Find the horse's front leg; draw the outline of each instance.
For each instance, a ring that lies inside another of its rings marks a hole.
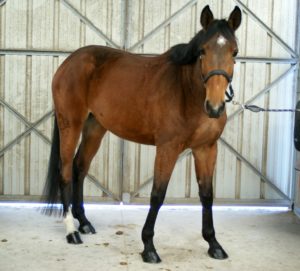
[[[217,144],[215,143],[214,145],[193,149],[193,155],[195,159],[195,163],[196,175],[199,187],[199,194],[203,209],[202,210],[202,234],[204,239],[208,242],[209,246],[208,254],[213,258],[218,259],[226,259],[228,256],[216,239],[213,221],[212,204],[213,206],[213,187],[212,182],[216,159],[217,153]]]
[[[166,193],[168,184],[174,167],[176,163],[177,158],[181,150],[180,147],[174,146],[165,146],[157,147],[155,162],[154,175],[154,180],[151,195],[150,205],[150,209],[144,226],[142,232],[142,240],[144,244],[144,250],[141,254],[144,262],[153,263],[158,263],[162,261],[156,251],[153,241],[154,233],[154,228],[156,220],[159,210],[163,203]]]

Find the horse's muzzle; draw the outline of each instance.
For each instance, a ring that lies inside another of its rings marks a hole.
[[[210,102],[207,99],[205,102],[205,110],[210,118],[219,118],[221,116],[225,109],[225,102],[223,102],[218,106],[212,106]]]

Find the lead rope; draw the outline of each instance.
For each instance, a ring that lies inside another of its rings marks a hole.
[[[232,100],[232,104],[240,106],[244,111],[245,109],[255,113],[262,112],[300,112],[300,109],[276,109],[264,108],[254,105],[252,105],[244,104],[234,100]]]

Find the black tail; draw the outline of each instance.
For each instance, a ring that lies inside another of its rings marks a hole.
[[[53,133],[51,150],[48,168],[48,172],[44,189],[43,194],[48,205],[48,206],[43,209],[43,213],[49,215],[55,214],[56,215],[62,215],[62,207],[58,208],[55,204],[60,201],[60,195],[59,191],[60,185],[60,144],[59,131],[56,116],[55,116]]]

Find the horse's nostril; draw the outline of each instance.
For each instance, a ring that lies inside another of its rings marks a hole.
[[[210,118],[216,118],[220,117],[220,115],[224,112],[225,108],[225,102],[221,102],[223,103],[219,106],[215,106],[214,108],[208,100],[206,101],[205,102],[205,110]]]
[[[220,115],[224,112],[225,108],[225,102],[222,102],[221,106],[219,108],[219,113]]]

